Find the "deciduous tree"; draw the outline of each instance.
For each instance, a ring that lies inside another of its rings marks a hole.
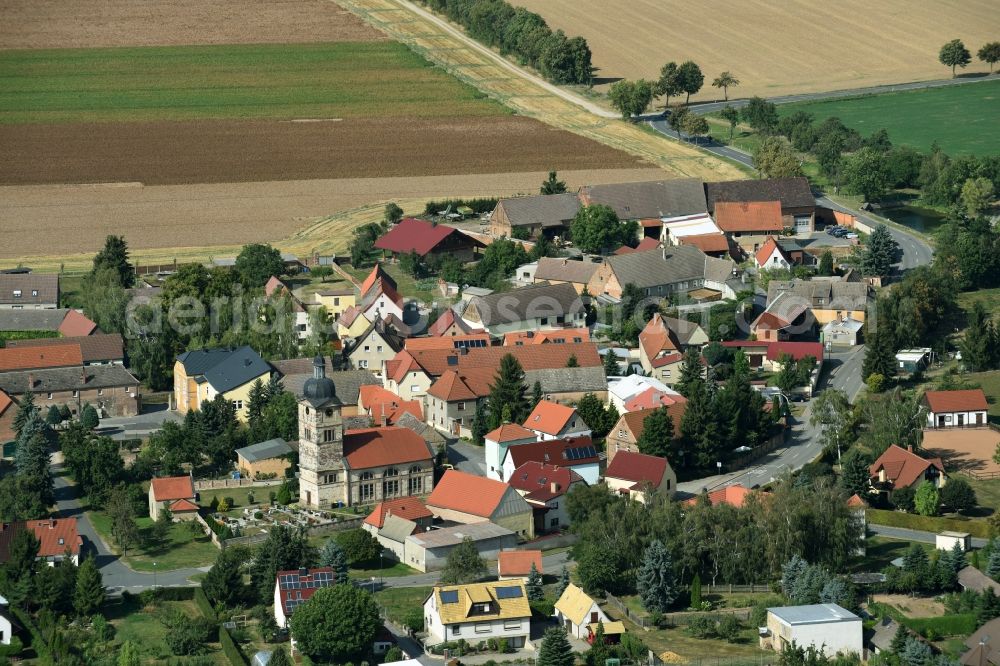
[[[889,176],[885,154],[872,148],[863,148],[844,160],[843,171],[844,183],[851,192],[861,195],[865,201],[878,201],[885,193],[889,186]]]
[[[244,287],[250,289],[263,287],[271,277],[281,275],[284,271],[284,264],[280,252],[270,245],[253,243],[243,246],[236,259],[234,269]]]
[[[914,505],[917,513],[923,516],[933,516],[937,514],[940,502],[938,490],[932,482],[925,480],[918,485],[914,498]]]
[[[313,661],[344,664],[361,659],[368,654],[382,622],[377,604],[370,593],[352,585],[336,585],[317,590],[310,599],[298,607],[291,618],[291,630],[296,639],[298,648]]]
[[[623,119],[629,120],[634,116],[642,114],[652,101],[653,93],[653,86],[647,81],[641,79],[634,81],[622,80],[613,84],[609,91],[609,100],[612,106],[621,113]]]
[[[386,224],[392,225],[400,221],[404,215],[404,210],[394,202],[390,202],[385,206],[383,218]]]
[[[940,502],[950,510],[961,513],[971,511],[977,504],[977,500],[976,493],[965,479],[956,476],[950,479],[940,490]]]
[[[978,58],[983,62],[990,64],[990,73],[992,74],[994,65],[998,62],[1000,62],[1000,42],[996,41],[984,44],[977,53]]]
[[[735,129],[739,122],[740,118],[740,112],[735,107],[727,106],[720,111],[720,116],[729,123],[730,128],[729,139],[733,139]]]
[[[348,564],[353,565],[374,562],[383,550],[381,544],[366,530],[358,528],[338,532],[334,538],[345,554]]]
[[[656,95],[664,97],[664,110],[669,109],[669,101],[671,97],[681,94],[684,91],[678,79],[678,65],[674,62],[669,62],[662,66],[658,80],[654,83],[654,91]]]
[[[801,162],[791,149],[783,138],[776,136],[767,136],[758,144],[753,153],[754,164],[762,178],[785,178],[798,176],[802,174]]]
[[[441,582],[447,584],[461,584],[474,582],[485,576],[488,570],[474,543],[470,538],[466,538],[448,553],[447,561],[441,575]]]
[[[622,223],[613,209],[601,204],[596,204],[582,207],[575,216],[570,227],[570,233],[574,244],[583,251],[593,253],[598,253],[612,247],[616,247],[629,242],[635,243],[637,228],[635,221]]]
[[[979,215],[990,206],[995,198],[993,183],[988,178],[980,176],[975,178],[970,178],[965,181],[962,187],[960,198],[968,216],[973,218]]]
[[[678,67],[676,75],[677,84],[686,95],[685,105],[689,104],[690,96],[699,92],[704,82],[704,76],[699,66],[692,61],[686,61]]]
[[[643,420],[643,430],[637,441],[638,450],[645,454],[660,457],[667,457],[673,452],[674,424],[671,416],[665,407],[659,407]]]
[[[971,61],[971,54],[960,39],[953,39],[942,46],[939,52],[939,60],[943,65],[951,67],[953,79],[956,75],[956,67],[965,68]]]
[[[748,101],[747,105],[742,108],[740,112],[742,119],[753,129],[763,134],[768,134],[774,131],[778,123],[778,115],[776,106],[760,97],[755,96]]]
[[[714,87],[724,89],[724,100],[728,102],[728,88],[737,86],[741,83],[730,71],[725,71],[713,80],[712,85]]]

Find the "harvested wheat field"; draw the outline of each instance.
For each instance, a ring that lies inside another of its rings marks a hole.
[[[326,252],[345,251],[354,219],[337,213],[369,204],[371,222],[380,218],[385,202],[397,200],[407,213],[421,214],[424,201],[432,198],[508,196],[523,193],[537,193],[545,171],[454,176],[357,178],[188,185],[144,186],[140,184],[0,186],[0,227],[5,231],[5,241],[0,247],[0,259],[21,261],[39,269],[89,264],[107,234],[124,234],[134,255],[146,262],[165,262],[181,256],[205,257],[226,252],[226,247],[252,242],[275,242],[284,249],[305,254],[314,249]],[[559,172],[571,189],[590,184],[663,179],[663,172],[657,169],[603,169]]]
[[[998,18],[996,0],[843,0],[835,3],[816,0],[719,0],[707,3],[672,0],[634,0],[618,3],[610,13],[605,0],[519,0],[515,2],[541,14],[551,26],[585,37],[593,52],[593,62],[601,79],[656,77],[664,62],[693,60],[700,65],[707,79],[701,93],[691,99],[722,99],[721,91],[710,86],[712,79],[726,69],[743,82],[734,92],[739,96],[759,95],[766,96],[856,88],[874,85],[950,77],[950,70],[937,62],[938,48],[950,39],[961,38],[973,54],[983,43],[997,39]],[[988,72],[988,66],[975,59],[966,72]]]
[[[13,125],[0,125],[0,142],[5,148],[5,159],[0,162],[0,184],[94,183],[135,181],[151,185],[346,178],[372,178],[420,175],[427,176],[525,171],[634,168],[646,165],[626,153],[550,127],[532,119],[512,116],[464,117],[453,119],[347,119],[337,122],[219,121]]]
[[[384,35],[328,0],[147,0],[140,2],[132,0],[5,0],[2,4],[4,29],[0,31],[0,49],[68,48],[196,44],[286,43],[328,41],[370,41],[387,39]]]

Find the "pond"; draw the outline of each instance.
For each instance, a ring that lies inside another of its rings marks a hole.
[[[898,207],[887,208],[880,211],[883,216],[898,223],[920,232],[933,233],[943,224],[947,221],[947,216],[939,211],[918,206],[906,205]]]

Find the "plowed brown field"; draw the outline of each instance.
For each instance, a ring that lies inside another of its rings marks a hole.
[[[141,0],[5,0],[1,3],[3,27],[0,31],[0,49],[102,47],[189,44],[287,43],[331,41],[366,41],[387,39],[383,34],[328,0]]]
[[[292,180],[315,178],[367,178],[401,176],[535,171],[549,169],[633,168],[646,165],[631,155],[524,117],[495,116],[486,118],[433,119],[352,119],[310,122],[258,121],[217,121],[27,125],[0,125],[0,143],[5,149],[5,159],[0,162],[0,184],[90,183],[132,181],[155,185],[170,184]]]

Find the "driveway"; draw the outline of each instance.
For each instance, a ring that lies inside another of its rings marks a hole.
[[[179,412],[168,410],[166,404],[152,405],[149,410],[135,416],[123,417],[112,417],[101,419],[96,430],[97,434],[106,435],[116,440],[137,438],[147,436],[160,429],[165,422],[182,423],[183,417]]]
[[[137,572],[126,566],[108,547],[101,539],[83,509],[80,500],[77,496],[77,487],[69,483],[64,476],[55,476],[55,494],[60,515],[65,518],[76,517],[78,533],[84,538],[84,554],[93,554],[103,578],[103,582],[111,595],[126,590],[136,593],[154,586],[161,587],[176,587],[197,585],[189,580],[191,576],[208,571],[209,567],[181,569],[151,573]],[[52,471],[58,471],[59,467],[54,467]]]
[[[462,440],[455,440],[447,445],[448,460],[457,470],[480,476],[485,476],[487,471],[485,461],[485,448]]]
[[[936,534],[932,532],[923,531],[879,525],[869,523],[867,527],[870,533],[881,536],[903,540],[933,544],[936,543]],[[977,548],[984,548],[989,540],[981,538],[972,538],[972,547]]]

